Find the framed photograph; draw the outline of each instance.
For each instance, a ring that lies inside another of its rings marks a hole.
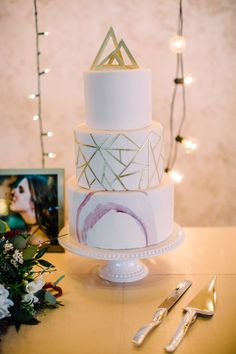
[[[2,169],[0,172],[0,220],[4,221],[11,230],[20,229],[28,232],[30,236],[29,241],[32,244],[38,244],[46,241],[50,241],[49,251],[61,252],[64,249],[59,245],[57,237],[61,228],[64,226],[64,169]]]

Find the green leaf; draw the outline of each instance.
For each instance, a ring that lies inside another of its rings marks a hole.
[[[51,305],[56,305],[57,302],[55,296],[50,293],[51,292],[45,291],[45,300]]]
[[[33,318],[28,321],[23,324],[30,325],[36,325],[40,323],[40,321],[35,318]]]
[[[2,234],[6,232],[7,228],[7,224],[1,220],[0,221],[0,233],[2,233]]]
[[[5,241],[4,240],[0,240],[0,255],[2,253],[4,246]]]
[[[43,246],[45,247],[41,248],[35,257],[37,259],[41,258],[45,253],[48,249],[50,247],[46,246]]]
[[[18,322],[16,321],[15,320],[14,324],[17,332],[19,332],[21,325],[22,324]]]
[[[22,310],[19,310],[15,312],[12,315],[12,317],[16,322],[21,323],[27,323],[33,319],[33,316],[30,314]]]
[[[45,297],[45,291],[46,290],[43,289],[39,290],[39,291],[35,293],[35,296],[39,299],[39,303],[42,303],[44,301]]]
[[[61,275],[54,283],[53,281],[54,285],[57,285],[65,276],[66,275]]]
[[[25,249],[23,251],[23,258],[24,260],[28,260],[32,258],[34,256],[38,249],[38,246],[36,245],[33,245],[29,246]]]
[[[48,261],[39,259],[38,262],[40,264],[45,267],[51,267],[55,268],[54,265],[53,265],[49,262]]]
[[[23,236],[19,235],[18,235],[14,237],[11,238],[13,239],[10,239],[10,241],[13,245],[15,248],[20,249],[20,250],[25,248],[27,243],[27,241]]]
[[[6,281],[11,281],[17,277],[17,271],[11,264],[7,262],[7,264],[5,261],[4,266],[5,266],[5,270],[4,272],[7,277],[6,276]]]

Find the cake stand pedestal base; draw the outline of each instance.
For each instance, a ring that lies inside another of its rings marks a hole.
[[[148,268],[140,261],[138,260],[133,260],[129,259],[131,260],[111,260],[107,262],[104,266],[99,267],[98,274],[101,278],[114,282],[118,282],[122,283],[127,282],[131,282],[139,280],[145,277],[149,272]]]
[[[182,243],[184,239],[184,231],[178,224],[174,224],[173,232],[171,234],[167,239],[157,244],[141,248],[136,248],[120,250],[114,250],[91,247],[78,242],[70,235],[68,226],[64,227],[60,232],[59,237],[59,242],[63,248],[78,255],[89,258],[107,260],[107,263],[103,266],[99,267],[98,274],[102,279],[117,283],[126,283],[136,281],[146,277],[149,272],[148,268],[138,259],[143,259],[161,255],[174,249]]]

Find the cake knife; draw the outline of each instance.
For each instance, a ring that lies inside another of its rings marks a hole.
[[[166,316],[169,311],[180,298],[187,290],[192,284],[192,282],[188,280],[185,280],[180,282],[174,290],[159,306],[156,312],[155,312],[151,321],[140,328],[135,335],[132,340],[133,343],[137,346],[141,345],[146,337],[152,330],[154,328],[158,326]]]
[[[186,313],[179,326],[169,345],[164,349],[168,352],[173,352],[181,342],[190,326],[196,319],[198,315],[202,316],[211,317],[215,314],[216,298],[216,275],[208,285],[201,290],[184,309]]]

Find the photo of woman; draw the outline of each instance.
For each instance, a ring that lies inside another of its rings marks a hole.
[[[0,219],[7,223],[7,224],[11,230],[16,229],[25,230],[30,234],[29,241],[30,244],[41,244],[46,241],[49,241],[53,246],[58,244],[57,238],[59,231],[59,209],[58,186],[58,175],[28,174],[22,174],[20,175],[0,177],[0,186],[4,186],[4,197],[0,194],[0,200],[5,202],[6,210],[2,214],[0,209]]]

